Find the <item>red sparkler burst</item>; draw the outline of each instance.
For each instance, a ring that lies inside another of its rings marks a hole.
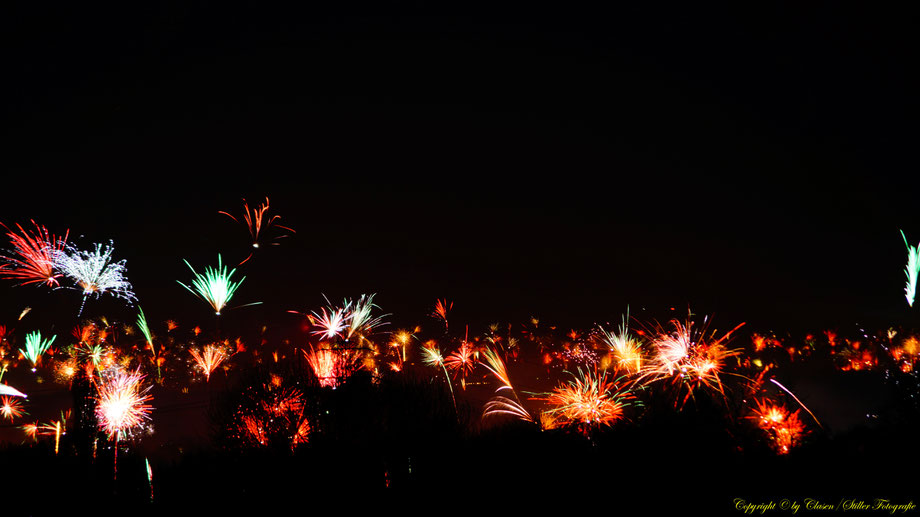
[[[57,278],[63,275],[55,272],[55,258],[64,248],[69,233],[69,229],[63,239],[59,239],[44,227],[39,225],[33,220],[35,231],[30,233],[17,224],[21,235],[15,233],[8,227],[4,226],[14,248],[16,256],[12,257],[3,257],[6,261],[5,268],[0,268],[0,274],[7,279],[20,280],[22,285],[36,283],[54,287],[59,285]]]
[[[153,397],[148,394],[151,386],[145,386],[141,383],[145,377],[139,369],[134,372],[127,372],[119,368],[100,373],[101,381],[97,383],[96,409],[95,413],[100,426],[108,435],[110,439],[116,436],[116,440],[123,434],[141,426],[150,419],[150,412],[153,408],[148,403]]]
[[[756,420],[759,427],[767,433],[774,449],[779,454],[788,454],[792,448],[800,444],[803,437],[807,434],[807,430],[798,416],[799,410],[790,412],[783,406],[766,399],[760,400],[755,400],[757,407],[754,411],[754,416],[748,417]]]

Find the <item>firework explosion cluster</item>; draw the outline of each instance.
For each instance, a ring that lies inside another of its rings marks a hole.
[[[340,389],[359,373],[375,382],[398,376],[420,375],[431,387],[449,392],[450,410],[460,422],[461,408],[476,405],[476,429],[522,424],[546,432],[571,433],[590,438],[607,428],[633,425],[653,411],[682,412],[703,401],[721,408],[729,420],[758,434],[763,444],[778,455],[788,455],[823,427],[821,420],[782,381],[784,367],[822,357],[842,372],[878,370],[896,379],[914,378],[920,354],[920,337],[891,329],[875,336],[863,331],[857,340],[829,330],[802,338],[755,332],[747,339],[738,338],[744,323],[719,332],[710,317],[687,316],[643,322],[624,314],[615,332],[608,323],[585,330],[564,331],[534,318],[521,325],[493,325],[471,336],[467,326],[461,336],[450,322],[453,302],[438,299],[428,317],[412,328],[393,328],[371,294],[335,303],[329,301],[309,312],[291,310],[286,317],[302,319],[304,333],[285,343],[245,343],[242,337],[226,337],[171,319],[150,320],[141,308],[128,304],[131,317],[119,322],[101,318],[82,320],[69,337],[43,335],[39,329],[22,335],[0,326],[0,382],[8,371],[29,369],[34,376],[50,376],[55,384],[83,394],[86,407],[59,408],[61,417],[44,423],[28,419],[30,406],[28,396],[3,383],[0,418],[18,424],[26,441],[53,439],[56,454],[63,435],[78,428],[92,427],[94,452],[101,438],[117,448],[143,440],[152,430],[157,408],[151,388],[187,393],[191,384],[211,385],[216,375],[226,379],[265,364],[270,373],[247,384],[224,429],[233,447],[295,449],[312,444],[315,433],[323,433],[323,418],[314,398],[316,391]],[[80,312],[87,296],[109,293],[130,303],[136,300],[125,277],[125,263],[111,261],[112,246],[96,245],[92,252],[80,251],[33,222],[35,231],[8,231],[11,246],[0,276],[18,283],[56,289],[67,278],[83,292]],[[232,279],[237,270],[227,268],[218,254],[218,267],[195,273],[192,285],[179,284],[209,305],[219,319],[246,278]],[[268,201],[245,219],[253,251],[277,218],[263,219]]]

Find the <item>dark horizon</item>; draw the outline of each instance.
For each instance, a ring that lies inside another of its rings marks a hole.
[[[457,320],[481,327],[492,322],[517,323],[531,316],[562,326],[587,327],[632,312],[713,314],[720,328],[748,321],[752,328],[816,332],[825,327],[915,325],[903,296],[906,255],[899,229],[913,242],[920,238],[910,198],[918,182],[900,177],[914,162],[909,145],[915,111],[913,71],[905,69],[912,37],[903,13],[809,6],[767,11],[734,7],[604,8],[575,7],[561,11],[542,6],[464,9],[361,6],[249,10],[232,4],[216,10],[192,3],[183,8],[68,7],[52,12],[31,5],[6,18],[8,79],[5,85],[6,197],[0,221],[8,225],[35,221],[84,245],[114,240],[116,259],[124,259],[140,305],[155,319],[207,318],[207,308],[175,282],[191,279],[183,258],[198,268],[213,265],[219,252],[231,266],[248,254],[245,229],[217,211],[241,214],[243,197],[254,207],[269,196],[272,213],[298,232],[239,268],[248,277],[234,301],[266,303],[236,314],[283,319],[287,310],[318,310],[326,293],[333,302],[375,292],[381,309],[408,324],[423,321],[438,297],[454,301]],[[6,320],[18,315],[29,290],[4,281]]]

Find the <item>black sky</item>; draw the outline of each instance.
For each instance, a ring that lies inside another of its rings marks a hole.
[[[626,306],[657,312],[673,307],[715,314],[727,326],[741,320],[778,329],[914,321],[902,295],[906,254],[898,229],[920,241],[916,204],[916,15],[896,7],[785,3],[762,5],[475,3],[347,2],[301,5],[188,2],[6,5],[1,20],[3,37],[4,223],[38,221],[58,233],[68,228],[84,244],[113,239],[145,311],[179,319],[205,317],[208,312],[174,281],[190,279],[182,258],[201,266],[214,262],[219,251],[231,263],[247,254],[244,230],[218,214],[270,196],[273,211],[298,233],[240,268],[249,278],[237,295],[239,302],[266,301],[250,318],[282,318],[287,309],[315,310],[326,293],[333,300],[374,292],[381,307],[406,323],[421,320],[437,298],[451,298],[460,322],[518,321],[531,315],[569,326],[617,319]],[[18,314],[24,301],[41,304],[38,292],[3,287],[4,314]]]

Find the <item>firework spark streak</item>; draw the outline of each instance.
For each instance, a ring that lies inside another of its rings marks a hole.
[[[249,206],[245,199],[243,200],[244,206],[244,210],[243,221],[247,227],[250,237],[252,248],[258,249],[262,238],[263,228],[266,230],[274,225],[275,227],[296,233],[293,229],[273,223],[281,217],[278,215],[274,215],[265,221],[265,213],[269,208],[269,199],[267,196],[264,204],[260,205],[258,209],[254,209],[250,210]],[[235,221],[240,222],[239,220],[228,212],[220,211],[220,214],[226,215]],[[252,256],[252,251],[240,264],[246,263]],[[278,243],[272,241],[271,245],[277,245]],[[276,238],[286,237],[285,234]]]
[[[823,428],[821,424],[812,412],[789,390],[784,386],[774,379],[772,378],[769,380],[782,389],[796,400],[797,403],[808,412],[819,426]]]
[[[18,280],[24,285],[33,283],[44,284],[51,288],[58,285],[57,279],[62,273],[55,273],[56,256],[64,249],[69,230],[61,240],[33,221],[36,230],[31,234],[17,224],[22,235],[18,235],[7,227],[9,237],[18,257],[3,257],[10,268],[1,270],[3,278]]]
[[[20,349],[21,354],[33,364],[33,372],[40,361],[42,355],[48,350],[55,339],[56,335],[47,340],[43,340],[39,331],[35,331],[26,336],[25,349]]]
[[[124,260],[116,262],[111,262],[111,256],[114,250],[111,240],[107,246],[96,243],[93,251],[78,250],[73,245],[66,245],[64,249],[55,253],[55,261],[60,271],[75,282],[83,290],[83,298],[78,315],[82,314],[83,307],[88,296],[93,295],[97,297],[105,293],[109,293],[116,297],[121,298],[131,303],[136,300],[132,287],[125,277],[126,269]]]
[[[192,271],[195,276],[191,287],[177,280],[177,282],[191,292],[209,304],[215,311],[216,315],[220,315],[221,310],[227,305],[238,287],[242,284],[246,277],[242,277],[238,282],[230,281],[235,269],[229,270],[223,265],[220,254],[218,254],[218,264],[217,268],[206,267],[204,275],[198,274],[188,262],[184,261]]]
[[[496,396],[491,399],[484,405],[484,409],[482,417],[484,419],[491,416],[502,415],[510,415],[528,422],[534,422],[533,418],[521,404],[506,397]]]
[[[907,279],[907,283],[905,289],[905,295],[908,303],[912,308],[915,298],[918,275],[920,275],[920,245],[913,247],[909,244],[902,229],[901,234],[908,251],[908,260],[905,272]]]

